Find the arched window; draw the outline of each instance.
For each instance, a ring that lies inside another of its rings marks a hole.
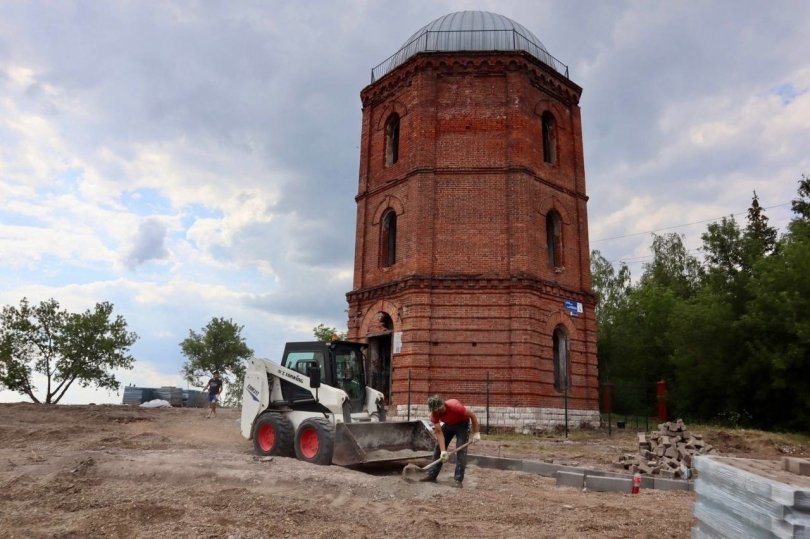
[[[391,208],[383,214],[381,221],[382,226],[381,233],[381,250],[380,259],[382,267],[390,267],[396,262],[396,246],[397,224],[397,217],[395,212]]]
[[[547,111],[543,113],[541,118],[542,130],[543,156],[544,162],[553,164],[557,162],[556,123],[554,117],[550,112]]]
[[[551,210],[547,213],[546,220],[547,244],[548,260],[549,264],[555,269],[563,267],[562,250],[562,221],[560,215],[555,210]]]
[[[385,166],[391,166],[398,162],[399,146],[399,139],[400,119],[398,114],[392,113],[385,122]]]
[[[564,392],[569,388],[569,367],[568,354],[569,350],[568,341],[568,337],[564,326],[560,325],[555,328],[553,335],[553,354],[554,376],[554,386],[557,391]]]

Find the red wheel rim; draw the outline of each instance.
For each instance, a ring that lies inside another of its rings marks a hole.
[[[276,434],[273,425],[269,424],[264,424],[259,427],[257,435],[258,444],[262,451],[269,452],[274,447]]]
[[[313,428],[307,428],[300,434],[300,447],[302,455],[306,458],[309,459],[316,457],[319,451],[319,440],[317,431]]]

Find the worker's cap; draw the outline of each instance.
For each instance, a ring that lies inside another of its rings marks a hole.
[[[428,407],[431,412],[439,410],[444,404],[443,399],[435,395],[428,398]]]

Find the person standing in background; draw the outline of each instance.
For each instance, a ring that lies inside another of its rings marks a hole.
[[[223,387],[223,383],[220,377],[220,372],[216,369],[213,373],[213,378],[210,378],[203,390],[208,392],[209,411],[206,418],[210,418],[212,416],[216,417],[216,407],[220,397]]]

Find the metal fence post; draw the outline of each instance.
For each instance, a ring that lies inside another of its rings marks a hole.
[[[407,402],[407,419],[408,423],[410,421],[411,401],[411,369],[409,369],[408,372],[408,388],[407,395],[408,393]]]
[[[565,424],[565,437],[568,438],[568,383],[566,379],[565,386],[564,394]]]
[[[487,371],[486,380],[486,426],[485,431],[488,435],[490,431],[489,428],[489,421],[490,399],[490,373],[491,372]]]

